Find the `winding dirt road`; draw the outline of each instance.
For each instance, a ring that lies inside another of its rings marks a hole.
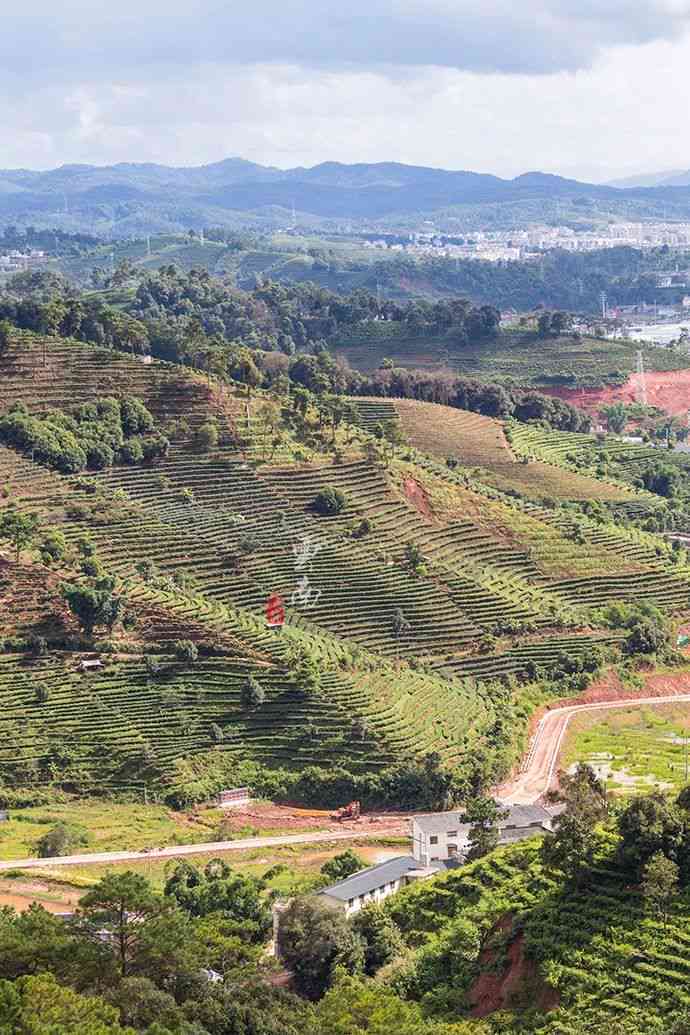
[[[636,696],[600,702],[566,706],[548,710],[540,720],[517,777],[497,788],[497,793],[503,801],[518,804],[529,804],[535,802],[553,786],[559,755],[571,717],[582,712],[603,711],[640,705],[653,706],[684,701],[690,702],[690,693],[677,693],[663,696]]]

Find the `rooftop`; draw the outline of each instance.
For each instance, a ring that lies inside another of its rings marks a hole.
[[[539,824],[549,824],[554,814],[539,805],[514,805],[508,807],[508,816],[500,821],[498,825],[500,829],[511,827],[523,828]],[[429,833],[443,833],[471,825],[463,821],[464,812],[445,812],[432,814],[416,816],[413,821],[422,832]]]
[[[396,857],[358,872],[342,881],[321,890],[320,894],[346,901],[371,892],[385,884],[399,879],[410,871],[419,869],[419,861],[410,855]]]

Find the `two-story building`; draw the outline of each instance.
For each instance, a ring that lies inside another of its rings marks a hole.
[[[463,812],[446,812],[418,816],[412,819],[412,852],[419,865],[430,866],[450,860],[463,860],[469,848],[469,832],[472,824],[462,822]],[[498,822],[499,844],[506,844],[551,831],[553,827],[553,818],[557,810],[549,810],[540,805],[514,805],[507,808],[507,816]]]

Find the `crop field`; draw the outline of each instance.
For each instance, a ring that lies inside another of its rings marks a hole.
[[[453,353],[450,364],[459,374],[495,380],[510,378],[518,385],[562,385],[567,387],[623,381],[635,370],[637,346],[623,341],[584,337],[580,339],[569,337],[539,339],[533,334],[526,335],[516,332],[502,335],[499,341],[480,346],[472,346]],[[649,370],[676,370],[687,366],[687,358],[673,354],[669,350],[649,346],[643,350],[645,367]]]
[[[154,415],[161,420],[184,417],[193,429],[213,414],[225,425],[244,418],[244,405],[231,394],[212,391],[206,379],[188,369],[158,362],[148,365],[124,353],[65,339],[45,339],[27,332],[19,332],[14,343],[3,356],[0,366],[0,413],[21,400],[33,414],[51,409],[68,409],[76,404],[109,395],[133,395],[141,398]]]
[[[407,327],[387,322],[373,322],[342,331],[333,349],[345,355],[353,366],[364,371],[376,370],[384,358],[391,358],[397,366],[421,369],[449,369],[459,374],[494,381],[506,380],[519,385],[578,387],[622,383],[635,371],[637,345],[623,341],[584,337],[580,339],[565,335],[559,338],[539,339],[536,334],[517,331],[504,332],[497,340],[458,348],[452,338],[440,333],[423,334],[411,332]],[[649,345],[643,348],[645,368],[650,371],[671,371],[687,368],[687,357],[678,356],[669,350]]]
[[[491,468],[496,464],[512,464],[513,457],[504,435],[501,422],[475,413],[441,405],[410,400],[396,399],[393,404],[400,420],[400,426],[411,445],[422,452],[443,458],[452,457],[464,465]]]
[[[678,791],[690,781],[690,705],[679,702],[647,708],[616,709],[606,713],[585,713],[574,716],[570,723],[561,763],[565,768],[582,760],[593,766],[610,790],[618,794],[628,794],[656,786],[662,789]]]
[[[88,535],[104,568],[118,577],[135,625],[118,633],[103,671],[87,678],[78,671],[80,648],[75,624],[59,594],[60,573],[22,559],[0,563],[0,606],[8,634],[45,637],[52,645],[47,656],[19,653],[11,644],[0,658],[0,696],[5,747],[0,747],[0,777],[15,771],[29,779],[59,771],[80,786],[94,766],[112,787],[150,782],[186,755],[209,750],[285,768],[342,761],[353,771],[371,771],[429,751],[460,766],[500,717],[493,679],[524,676],[533,665],[547,665],[616,637],[592,627],[589,609],[614,599],[653,599],[671,613],[688,610],[690,578],[684,569],[671,569],[657,539],[579,516],[575,536],[569,514],[489,484],[487,470],[546,468],[547,463],[513,463],[500,423],[459,410],[389,399],[357,399],[361,429],[371,431],[379,422],[398,421],[419,442],[383,464],[354,452],[310,463],[260,457],[261,449],[222,445],[203,453],[179,442],[154,463],[116,466],[83,479],[52,473],[11,449],[0,447],[0,483],[7,499],[38,514],[44,527],[62,528],[69,545]],[[139,394],[161,419],[179,415],[200,423],[211,412],[244,426],[244,401],[191,373],[68,342],[46,343],[46,366],[41,338],[30,338],[21,357],[10,351],[0,389],[0,408],[19,398],[26,383],[38,385],[32,408],[73,405],[109,391]],[[306,695],[291,670],[298,647],[319,661],[321,688]],[[328,485],[343,490],[344,512],[325,518],[314,511],[314,498]],[[287,625],[281,636],[267,629],[263,609],[275,591],[287,604]],[[266,691],[266,702],[254,711],[241,706],[241,688],[252,674]],[[606,482],[583,478],[625,506],[649,497]],[[175,661],[174,643],[190,638],[202,651],[197,663]],[[155,657],[162,673],[152,676],[143,654]],[[457,468],[446,467],[446,454],[460,460]],[[557,459],[548,470],[566,476]]]
[[[502,422],[476,413],[438,404],[412,400],[357,397],[352,400],[358,412],[360,425],[370,433],[377,423],[397,422],[408,443],[421,452],[444,460],[451,458],[465,466],[481,468],[483,481],[505,491],[516,491],[536,499],[549,498],[577,500],[597,499],[614,502],[634,500],[634,496],[629,488],[559,467],[557,463],[533,460],[528,463],[518,462],[505,436]],[[549,451],[551,437],[559,433],[542,433],[527,428],[527,436],[520,425],[517,432],[521,452],[533,438],[538,442],[541,434]],[[594,441],[590,436],[574,436],[579,440]]]
[[[4,782],[46,778],[54,766],[60,766],[64,778],[80,786],[95,770],[112,786],[139,786],[153,779],[154,772],[168,773],[176,759],[210,748],[289,768],[332,761],[346,754],[355,768],[375,768],[390,761],[391,755],[369,735],[355,737],[352,731],[352,712],[341,709],[329,694],[308,699],[283,670],[256,666],[231,657],[206,657],[187,667],[170,657],[160,656],[161,675],[152,679],[141,659],[109,662],[101,673],[80,674],[74,655],[53,654],[47,662],[10,654],[0,656],[0,700],[2,704],[0,770]],[[263,706],[254,711],[243,708],[240,698],[242,685],[251,673],[267,694]],[[214,726],[222,730],[222,740],[216,738]]]
[[[654,1022],[672,1023],[690,1004],[688,981],[690,970],[689,902],[687,891],[675,898],[666,922],[646,915],[640,891],[608,856],[601,855],[585,887],[579,889],[556,881],[543,870],[539,858],[539,837],[525,844],[501,848],[474,863],[402,891],[391,903],[390,909],[408,937],[418,945],[426,934],[444,933],[445,926],[461,918],[476,924],[494,948],[482,955],[468,998],[476,1017],[486,1013],[482,995],[488,984],[504,990],[500,1032],[532,1032],[541,1035],[579,1035],[583,1032],[650,1031]],[[536,1010],[536,1015],[525,1017],[525,1003]]]

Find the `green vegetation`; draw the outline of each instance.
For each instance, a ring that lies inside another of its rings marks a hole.
[[[690,706],[679,703],[649,708],[642,706],[617,709],[601,714],[593,713],[577,716],[572,719],[564,751],[564,764],[569,765],[576,761],[584,761],[595,767],[612,792],[625,795],[646,785],[680,789],[687,782],[685,759],[685,740],[690,738]]]
[[[31,454],[32,459],[64,473],[76,473],[85,469],[98,470],[117,462],[130,464],[165,456],[170,442],[161,434],[151,434],[154,429],[153,417],[137,398],[125,397],[122,401],[112,398],[104,398],[92,403],[86,403],[69,413],[53,411],[41,417],[32,417],[22,403],[14,403],[4,417],[0,418],[0,441]]]

